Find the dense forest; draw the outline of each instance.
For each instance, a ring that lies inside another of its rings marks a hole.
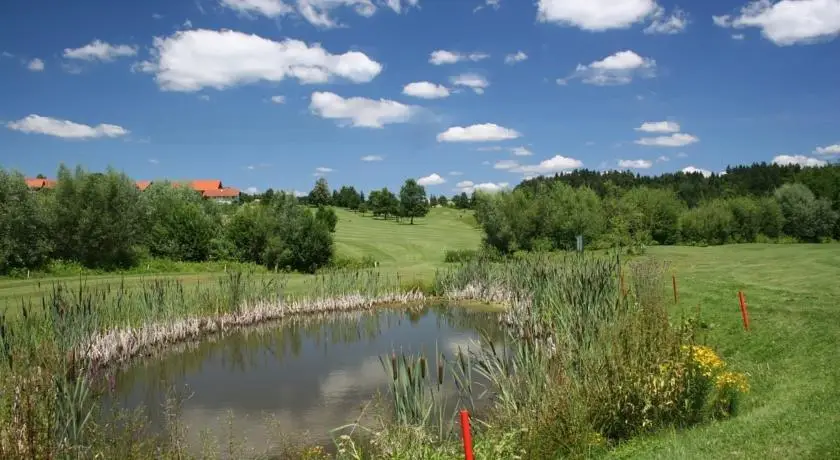
[[[636,246],[650,244],[689,244],[696,245],[782,241],[817,242],[840,238],[840,165],[811,168],[762,164],[728,168],[725,174],[705,176],[698,173],[678,173],[655,176],[642,176],[627,172],[574,171],[569,174],[535,178],[522,183],[511,192],[481,196],[476,205],[478,219],[484,229],[487,244],[505,253],[520,250],[544,250],[574,248],[576,235],[583,235],[589,247]]]

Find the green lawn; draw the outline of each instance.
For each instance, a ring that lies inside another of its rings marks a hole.
[[[717,458],[813,458],[817,459],[840,458],[840,367],[837,360],[840,349],[840,245],[741,245],[704,248],[670,247],[653,248],[649,254],[672,262],[672,271],[678,276],[681,299],[677,310],[700,308],[704,319],[712,324],[705,339],[733,366],[750,374],[752,387],[737,418],[680,432],[672,431],[646,439],[640,439],[616,450],[612,456],[624,458],[700,459]],[[751,322],[751,332],[743,332],[737,296],[738,289],[745,291]]]
[[[623,458],[779,458],[840,458],[840,367],[836,358],[840,355],[840,245],[760,245],[756,244],[704,248],[682,247],[652,247],[648,255],[670,261],[670,269],[679,278],[680,304],[674,307],[677,319],[680,310],[700,311],[710,326],[703,336],[734,368],[750,373],[752,389],[743,402],[740,415],[732,419],[680,432],[669,431],[622,445],[610,455]],[[414,225],[378,220],[340,210],[335,244],[339,255],[356,256],[370,255],[380,262],[382,270],[430,280],[436,268],[442,266],[445,249],[476,248],[480,241],[480,232],[474,227],[472,214],[449,209],[434,209],[428,218],[420,219]],[[19,304],[20,300],[40,295],[36,281],[0,280],[0,303]],[[737,298],[738,289],[746,293],[753,331],[743,332]],[[209,279],[219,274],[158,274],[194,282]],[[121,277],[101,276],[88,278],[88,283],[118,282]],[[301,285],[306,276],[293,275],[290,286]],[[41,291],[57,279],[41,279]],[[130,276],[126,283],[137,283],[144,277]],[[59,279],[72,282],[75,278]]]
[[[428,281],[432,279],[435,270],[443,264],[446,249],[466,249],[478,247],[481,237],[471,212],[451,209],[434,208],[426,218],[415,219],[414,224],[392,220],[375,219],[369,215],[365,216],[341,209],[336,209],[338,220],[335,236],[336,251],[339,256],[360,257],[367,255],[378,261],[382,270],[392,273],[398,273],[407,280],[420,279]],[[18,310],[22,300],[38,300],[56,282],[67,283],[72,286],[79,282],[79,276],[41,278],[29,280],[17,279],[0,279],[0,308],[9,307],[12,313]],[[178,279],[188,283],[212,281],[223,273],[155,273],[151,275],[134,274],[130,275],[97,275],[84,277],[85,284],[92,285],[124,282],[128,285],[137,285],[152,278]],[[292,275],[289,279],[289,289],[294,290],[302,286],[307,275]]]

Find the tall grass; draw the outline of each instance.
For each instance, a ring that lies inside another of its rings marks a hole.
[[[665,310],[666,265],[647,259],[625,265],[617,255],[598,256],[540,254],[509,259],[503,263],[470,262],[438,273],[435,291],[451,297],[505,302],[508,307],[502,321],[507,325],[507,339],[500,344],[488,339],[470,353],[471,366],[478,377],[489,384],[483,396],[491,401],[492,411],[481,421],[477,449],[536,458],[589,456],[625,439],[667,426],[682,427],[732,415],[730,408],[746,385],[738,373],[724,377],[722,361],[708,348],[695,345],[694,318],[671,319]],[[393,429],[382,437],[391,443],[388,452],[400,445],[411,445],[416,435]],[[423,414],[431,412],[436,401],[416,398],[414,411]],[[445,439],[438,439],[441,452],[448,450]]]

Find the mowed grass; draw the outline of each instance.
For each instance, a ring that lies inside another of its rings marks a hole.
[[[668,431],[652,437],[638,439],[614,451],[611,456],[619,458],[703,459],[732,458],[786,459],[812,458],[817,459],[840,458],[840,323],[840,244],[826,245],[742,245],[704,248],[662,247],[650,249],[651,256],[671,261],[672,272],[678,276],[680,301],[674,312],[700,310],[702,318],[711,325],[702,338],[717,349],[731,366],[749,373],[752,387],[736,418],[683,431]],[[752,330],[744,333],[737,295],[739,289],[745,292]]]
[[[436,208],[431,210],[427,217],[416,219],[413,225],[404,220],[399,223],[392,219],[386,220],[365,216],[342,209],[336,209],[338,221],[334,237],[336,253],[339,257],[373,257],[380,265],[380,270],[387,273],[397,273],[408,283],[419,281],[427,282],[433,279],[435,269],[443,265],[445,250],[450,249],[473,249],[479,247],[481,235],[471,211]],[[128,286],[137,286],[152,279],[176,279],[188,284],[213,282],[225,273],[168,273],[140,274],[51,277],[27,280],[23,279],[0,279],[0,312],[5,307],[11,315],[19,312],[22,301],[40,304],[40,298],[51,290],[54,283],[64,283],[73,288],[83,282],[88,286],[124,283]],[[288,289],[292,292],[302,290],[308,275],[293,274],[288,277]]]

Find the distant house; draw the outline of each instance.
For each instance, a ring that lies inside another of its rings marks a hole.
[[[25,181],[30,190],[53,189],[56,185],[56,181],[51,179],[41,178],[26,178]]]
[[[235,199],[239,197],[240,193],[238,189],[231,187],[226,188],[222,188],[202,191],[202,197],[221,203],[232,203]]]
[[[146,180],[139,180],[135,182],[136,187],[141,191],[141,192],[146,190],[152,183],[152,181]]]

